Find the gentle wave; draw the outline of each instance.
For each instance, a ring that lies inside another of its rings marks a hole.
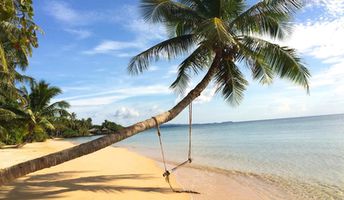
[[[236,170],[230,170],[217,167],[200,165],[191,163],[184,166],[179,169],[183,171],[183,168],[188,168],[198,170],[200,171],[200,174],[206,171],[211,172],[234,179],[238,182],[248,187],[253,188],[265,198],[267,197],[273,199],[283,199],[306,200],[344,200],[344,186],[340,187],[336,185],[329,184],[325,184],[320,182],[309,182],[301,181],[297,179],[293,178],[287,178],[280,176],[269,174],[248,172]],[[144,154],[154,160],[162,165],[162,160],[152,155]],[[166,163],[172,168],[181,162],[167,161]],[[134,151],[139,150],[133,147],[128,147],[128,149]],[[192,174],[190,176],[185,178],[192,178]]]

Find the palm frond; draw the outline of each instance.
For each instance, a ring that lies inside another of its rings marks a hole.
[[[173,38],[177,36],[187,35],[192,34],[193,30],[195,26],[196,25],[192,22],[188,21],[180,21],[178,22],[172,22],[166,23],[165,28],[166,26],[167,33],[169,37],[169,38]]]
[[[274,74],[273,71],[270,66],[266,64],[263,60],[258,59],[251,62],[247,65],[251,66],[252,75],[254,80],[258,80],[261,84],[271,84],[274,78]]]
[[[282,47],[278,45],[259,38],[254,37],[250,36],[245,36],[247,37],[243,37],[243,41],[240,46],[250,50],[253,57],[257,58],[256,60],[260,61],[261,64],[265,64],[264,63],[270,67],[274,74],[278,75],[279,77],[288,79],[292,81],[296,84],[303,86],[309,92],[309,83],[310,73],[296,53],[296,50],[286,47]]]
[[[215,75],[215,82],[217,85],[217,92],[221,91],[222,95],[223,95],[224,99],[232,105],[238,105],[242,100],[248,83],[244,76],[239,69],[235,64],[235,63],[229,60],[223,60],[220,65],[220,69]]]
[[[0,108],[0,121],[7,121],[7,122],[12,120],[16,118],[16,114],[10,110],[4,108]]]
[[[197,44],[197,38],[193,35],[188,35],[178,36],[164,41],[152,47],[132,58],[128,66],[128,70],[130,74],[138,74],[148,69],[150,62],[157,61],[162,57],[169,59],[175,58],[188,52],[193,46]]]
[[[271,84],[273,81],[274,77],[274,73],[272,69],[265,61],[262,55],[258,54],[257,53],[257,52],[251,49],[244,45],[239,45],[239,52],[237,58],[238,62],[244,60],[246,64],[251,70],[253,79],[258,81],[262,84]]]
[[[187,21],[198,21],[203,18],[196,12],[185,4],[169,0],[143,0],[141,6],[141,10],[142,8],[144,18],[148,21],[157,22],[166,22]]]
[[[211,59],[212,55],[210,50],[206,47],[201,45],[188,57],[179,65],[178,70],[178,74],[176,80],[171,84],[170,88],[174,89],[179,94],[183,93],[188,84],[191,77],[191,72],[195,74],[209,67],[209,62]]]
[[[241,34],[248,35],[257,34],[262,35],[266,35],[272,38],[282,39],[286,36],[291,32],[291,27],[289,23],[292,11],[293,12],[301,7],[301,3],[297,0],[278,0],[274,1],[270,0],[267,0],[259,2],[246,11],[244,12],[231,22],[230,26],[237,30]]]
[[[38,127],[40,126],[44,128],[46,129],[53,130],[55,129],[54,125],[45,117],[43,117],[38,123],[39,126],[36,126],[36,127],[40,128]]]
[[[225,44],[235,44],[236,42],[233,35],[229,32],[229,28],[225,22],[219,18],[215,17],[204,21],[203,23],[199,25],[197,32],[197,33],[208,41],[209,41],[214,44],[216,43]]]
[[[0,42],[0,70],[3,72],[7,73],[8,71],[8,66],[6,57],[5,52],[1,43],[1,40]]]
[[[53,103],[49,105],[41,110],[41,115],[52,116],[60,115],[61,113],[65,114],[64,110],[70,107],[70,104],[68,102],[64,101],[59,101],[54,103]]]
[[[226,21],[237,17],[241,14],[246,6],[245,1],[243,0],[219,0],[220,4],[220,17]]]

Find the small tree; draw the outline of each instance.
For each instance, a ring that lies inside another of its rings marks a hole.
[[[43,80],[38,83],[32,82],[29,92],[26,88],[22,88],[21,92],[26,104],[24,105],[22,117],[27,123],[27,130],[28,132],[24,144],[33,141],[35,137],[35,133],[39,134],[43,134],[46,129],[52,130],[55,128],[53,122],[56,118],[60,117],[64,117],[70,115],[66,109],[70,106],[67,102],[63,101],[58,101],[51,104],[51,100],[62,92],[59,88],[51,86]]]

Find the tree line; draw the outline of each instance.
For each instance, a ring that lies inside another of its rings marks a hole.
[[[83,119],[78,119],[75,112],[69,113],[67,109],[70,107],[69,103],[65,101],[60,101],[52,102],[52,99],[63,92],[58,87],[52,86],[44,81],[37,82],[33,79],[29,82],[29,86],[21,86],[20,88],[16,88],[18,94],[15,97],[9,98],[3,95],[0,96],[0,142],[3,145],[16,145],[21,146],[29,142],[37,141],[38,142],[44,141],[48,138],[57,137],[67,138],[100,134],[108,134],[121,129],[122,126],[113,122],[106,120],[100,125],[94,125],[91,118]]]

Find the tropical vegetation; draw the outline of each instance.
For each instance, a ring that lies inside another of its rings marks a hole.
[[[59,88],[50,86],[46,82],[42,81],[38,83],[34,81],[31,81],[31,85],[29,90],[25,87],[21,87],[18,91],[20,98],[16,99],[8,99],[0,103],[0,107],[7,116],[2,115],[0,118],[0,129],[1,127],[0,136],[0,140],[6,144],[23,144],[34,141],[44,141],[47,137],[46,130],[54,130],[53,119],[57,117],[65,117],[69,115],[66,109],[70,106],[66,101],[59,101],[51,103],[52,99],[62,92]]]
[[[25,71],[28,65],[28,58],[32,52],[32,48],[38,47],[37,36],[38,26],[33,21],[33,15],[32,0],[3,0],[0,4],[0,129],[2,140],[3,141],[4,136],[7,143],[14,143],[23,139],[23,134],[21,134],[25,129],[22,121],[18,119],[18,115],[26,116],[30,115],[23,110],[19,109],[24,106],[25,100],[21,95],[17,86],[22,83],[32,81],[32,78],[26,76],[18,72],[20,71]]]
[[[0,142],[9,145],[18,144],[20,147],[29,142],[37,141],[39,142],[44,141],[48,138],[53,137],[60,137],[64,138],[85,136],[99,134],[107,134],[119,130],[124,127],[113,122],[105,120],[102,125],[92,125],[92,118],[82,119],[78,119],[75,113],[70,113],[66,110],[69,108],[69,104],[65,101],[58,101],[52,102],[53,98],[57,97],[62,91],[57,87],[51,86],[44,81],[36,82],[32,80],[29,88],[23,86],[17,90],[20,95],[20,98],[12,100],[7,100],[0,103],[0,108],[1,112],[0,119]]]
[[[22,74],[29,65],[28,60],[32,53],[32,49],[38,47],[37,34],[40,30],[33,20],[34,14],[32,4],[32,0],[2,0],[0,3],[0,146],[14,144],[21,146],[28,142],[37,141],[43,141],[49,137],[73,137],[89,135],[89,130],[93,127],[91,119],[77,119],[75,113],[70,114],[67,110],[69,104],[64,101],[58,101],[52,102],[53,98],[57,97],[62,91],[58,87],[52,86],[44,81],[37,82],[31,77]],[[96,132],[103,134],[104,130]],[[119,130],[113,129],[109,128],[109,130]],[[104,127],[101,126],[100,130]]]
[[[212,80],[218,92],[222,94],[225,100],[236,106],[242,100],[244,92],[248,85],[247,77],[244,76],[243,69],[248,69],[254,79],[263,84],[270,84],[275,77],[287,79],[303,87],[308,91],[308,80],[311,75],[294,49],[271,42],[285,38],[290,31],[290,22],[294,13],[302,6],[300,0],[263,0],[249,7],[245,0],[140,0],[144,18],[148,21],[165,25],[170,35],[168,39],[152,47],[132,58],[128,68],[130,74],[138,74],[148,69],[151,62],[163,58],[172,59],[184,56],[186,57],[179,66],[178,76],[170,87],[181,93],[184,92],[193,75],[205,73],[203,79],[179,102],[173,108],[150,119],[145,120],[128,127],[122,129],[115,134],[111,134],[66,150],[45,156],[35,160],[25,162],[7,169],[0,173],[0,185],[15,178],[38,170],[56,165],[96,151],[143,131],[172,120],[185,108],[196,99]]]

